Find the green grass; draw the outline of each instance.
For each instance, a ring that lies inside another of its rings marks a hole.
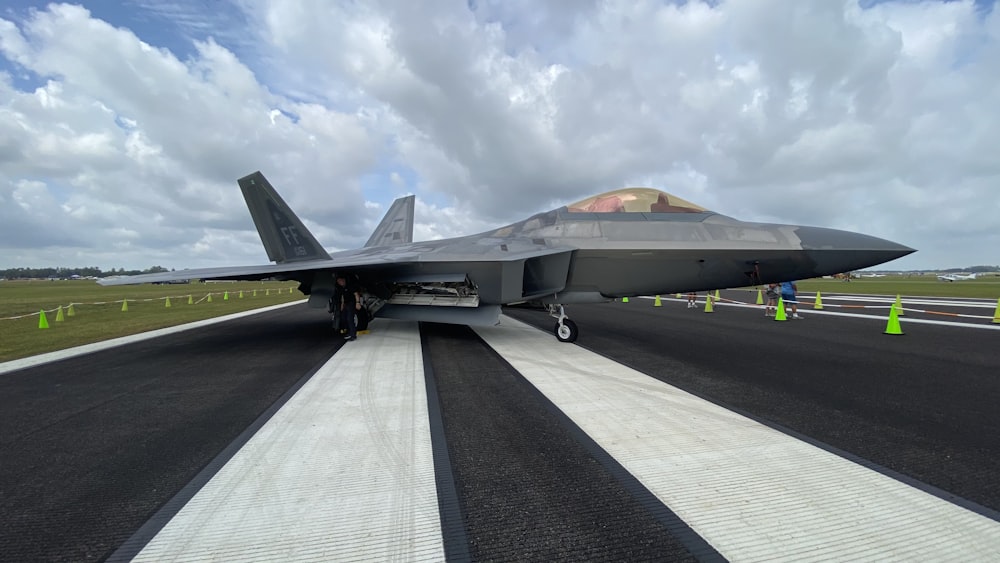
[[[852,293],[873,295],[894,295],[934,297],[954,297],[1000,299],[1000,277],[989,276],[971,280],[948,282],[939,281],[936,276],[924,275],[926,276],[888,276],[880,278],[868,278],[854,279],[850,282],[828,279],[819,279],[803,280],[797,283],[799,290],[808,292],[819,291],[825,293]]]
[[[172,285],[100,286],[91,280],[71,281],[41,281],[0,281],[0,361],[4,361],[219,316],[302,299],[302,294],[296,290],[296,282],[255,282],[197,283]],[[56,312],[45,313],[50,329],[39,329],[39,309],[49,311],[64,306],[64,321],[56,322]],[[65,308],[74,302],[75,316],[67,316]],[[122,299],[128,299],[128,311],[122,312]],[[209,304],[204,298],[211,291],[214,300]],[[165,297],[170,297],[171,307],[165,307]],[[188,305],[188,295],[193,297],[194,304]],[[229,291],[229,300],[224,300],[223,293]],[[20,319],[9,318],[22,315],[31,315]],[[244,298],[238,297],[242,289]]]

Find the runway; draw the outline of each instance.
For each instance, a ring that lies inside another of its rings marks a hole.
[[[227,558],[256,555],[260,558],[343,559],[700,560],[909,559],[934,553],[999,558],[1000,430],[997,331],[904,321],[905,336],[883,336],[884,319],[811,314],[803,321],[780,323],[764,319],[760,309],[720,306],[711,315],[669,300],[656,309],[649,300],[570,308],[582,332],[577,346],[566,345],[517,321],[551,330],[552,320],[542,312],[510,309],[511,319],[494,330],[375,321],[372,334],[346,345],[331,338],[324,315],[295,307],[1,375],[0,476],[4,560],[73,560],[109,557],[189,558],[226,539]],[[366,491],[384,491],[359,504],[393,517],[366,530],[336,528],[361,522],[345,508]],[[208,540],[199,543],[191,532],[168,535],[197,504],[210,509],[193,520]],[[361,457],[381,451],[397,452],[373,466],[388,471],[380,478]],[[264,509],[269,525],[256,529],[249,518]],[[220,489],[230,501],[211,506]],[[287,544],[261,531],[279,530]],[[256,475],[255,490],[244,476]]]

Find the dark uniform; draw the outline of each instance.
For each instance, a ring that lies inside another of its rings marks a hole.
[[[342,277],[337,278],[337,285],[334,297],[334,302],[340,304],[339,308],[341,317],[340,327],[347,330],[345,340],[356,340],[357,332],[355,317],[357,310],[357,288],[348,278]]]

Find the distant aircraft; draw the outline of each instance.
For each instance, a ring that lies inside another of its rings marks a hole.
[[[938,280],[943,281],[949,282],[971,280],[976,279],[977,275],[976,272],[975,273],[965,275],[961,274],[946,274],[937,276]]]
[[[334,292],[335,275],[355,276],[362,289],[370,314],[378,317],[473,325],[498,324],[502,305],[532,301],[545,305],[556,320],[554,331],[559,341],[572,342],[578,337],[578,327],[566,314],[563,305],[606,302],[615,298],[706,290],[817,277],[877,265],[914,252],[911,248],[867,235],[817,227],[743,222],[705,209],[670,194],[650,188],[626,188],[604,193],[483,234],[447,239],[412,243],[414,195],[396,200],[363,248],[328,254],[259,171],[237,180],[268,256],[275,264],[163,272],[100,280],[102,286],[191,279],[257,280],[267,278],[296,280],[312,307],[325,308]]]

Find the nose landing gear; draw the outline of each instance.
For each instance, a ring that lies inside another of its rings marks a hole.
[[[548,311],[551,316],[557,319],[554,329],[554,333],[557,339],[561,342],[572,343],[578,338],[578,328],[575,322],[569,319],[566,315],[562,305],[548,305]]]

